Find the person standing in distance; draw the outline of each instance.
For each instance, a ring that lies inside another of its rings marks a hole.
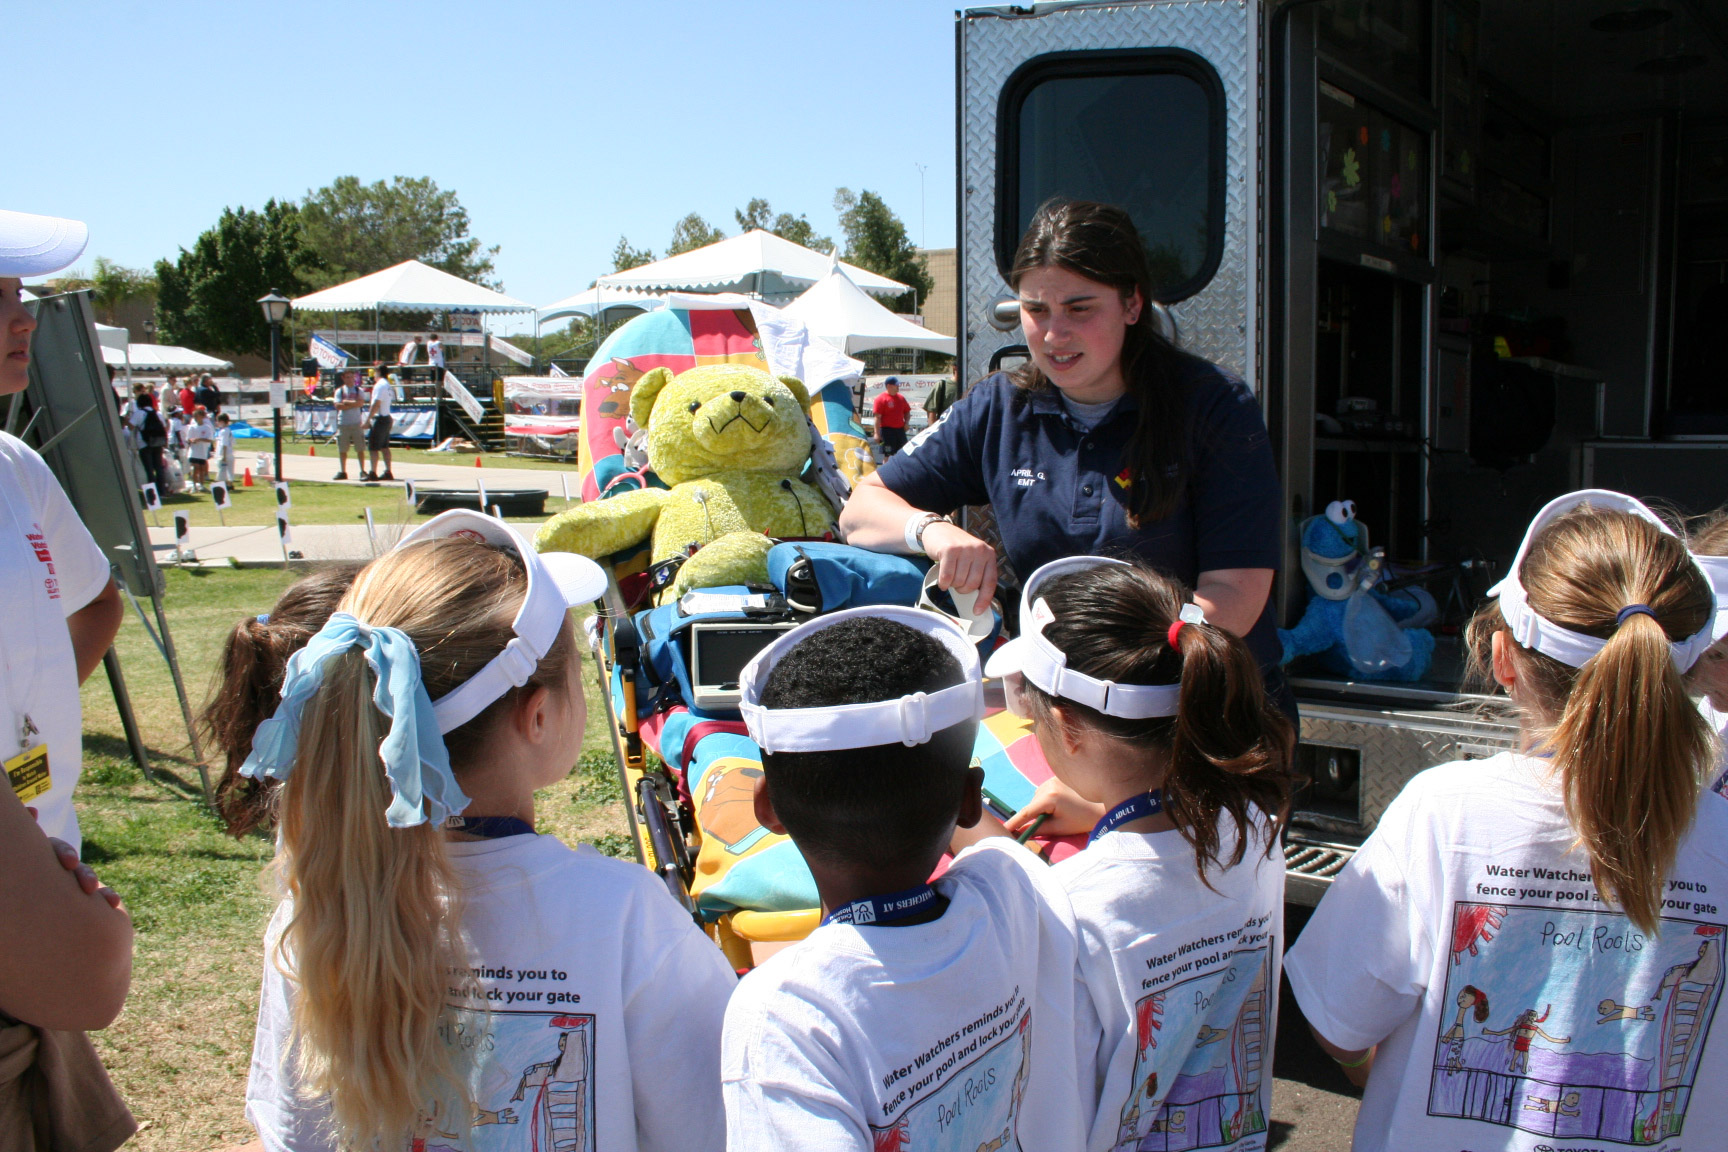
[[[434,384],[441,382],[436,378],[445,368],[444,352],[438,332],[433,332],[429,334],[427,345],[428,363],[436,370]]]
[[[839,520],[847,542],[868,549],[932,557],[941,587],[993,596],[998,580],[996,549],[946,518],[964,505],[991,505],[1009,563],[1023,576],[1058,558],[1088,554],[1137,559],[1194,589],[1194,601],[1215,625],[1243,638],[1259,665],[1269,698],[1293,721],[1296,707],[1279,663],[1282,654],[1268,597],[1283,542],[1282,492],[1258,399],[1241,380],[1175,346],[1155,324],[1153,284],[1142,240],[1132,218],[1119,207],[1058,199],[1039,208],[1021,242],[1008,280],[1016,292],[1031,363],[978,382],[935,424],[855,488]]]
[[[78,685],[95,670],[117,633],[124,612],[119,591],[110,577],[110,565],[43,459],[19,438],[0,432],[0,652],[0,759],[4,760],[16,791],[21,783],[45,833],[78,847],[81,839],[71,797],[81,770],[81,712]],[[0,395],[11,396],[27,389],[31,337],[37,323],[21,300],[21,276],[46,274],[70,265],[82,252],[88,229],[78,222],[0,210]]]
[[[389,439],[393,422],[391,407],[395,396],[392,380],[384,366],[380,365],[372,391],[367,413],[368,423],[366,437],[370,467],[361,477],[368,481],[393,481],[391,452]],[[384,471],[380,476],[377,467],[380,454],[384,462]]]
[[[364,425],[367,402],[356,375],[352,384],[347,374],[343,373],[338,378],[340,382],[334,393],[334,405],[337,415],[337,443],[339,458],[339,470],[334,480],[348,480],[347,461],[349,450],[353,451],[356,461],[357,472],[365,473]]]
[[[883,448],[885,458],[891,458],[905,446],[907,423],[910,411],[909,402],[899,394],[899,383],[896,377],[888,377],[884,384],[884,391],[873,400],[872,409],[876,423],[876,438]]]

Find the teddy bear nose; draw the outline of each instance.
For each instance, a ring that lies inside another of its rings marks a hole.
[[[747,398],[747,393],[743,391],[733,391],[729,393],[731,399],[738,403],[742,403]]]

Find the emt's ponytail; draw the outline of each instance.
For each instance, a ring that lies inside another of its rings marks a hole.
[[[1473,619],[1468,637],[1477,668],[1490,664],[1493,635],[1504,632],[1503,652],[1513,660],[1528,730],[1556,766],[1572,829],[1590,857],[1594,883],[1604,899],[1615,901],[1643,932],[1657,932],[1665,881],[1695,812],[1700,784],[1712,756],[1710,731],[1688,697],[1668,645],[1702,629],[1712,605],[1709,584],[1689,559],[1683,542],[1630,513],[1582,508],[1556,520],[1534,539],[1519,574],[1531,607],[1544,618],[1572,631],[1605,639],[1606,646],[1578,669],[1514,643],[1494,600]],[[1634,604],[1650,610],[1621,614]]]
[[[1178,715],[1138,720],[1110,716],[1073,701],[1051,697],[1028,681],[1024,688],[1033,708],[1046,717],[1053,703],[1078,722],[1116,739],[1161,750],[1168,756],[1163,791],[1165,809],[1195,852],[1197,869],[1233,866],[1246,857],[1255,807],[1271,819],[1271,830],[1263,850],[1269,856],[1279,842],[1290,808],[1293,731],[1287,719],[1267,700],[1257,664],[1241,639],[1211,624],[1175,624],[1188,595],[1181,583],[1142,565],[1107,565],[1054,576],[1038,589],[1055,614],[1042,634],[1066,655],[1068,668],[1122,684],[1181,684]],[[1234,848],[1226,852],[1217,829],[1223,812],[1230,813],[1238,830]]]
[[[389,724],[372,703],[375,677],[362,652],[352,648],[325,661],[321,686],[305,707],[293,769],[281,789],[278,867],[294,909],[272,958],[295,985],[292,1034],[300,1081],[311,1095],[327,1098],[342,1147],[387,1147],[428,1134],[434,1117],[442,1129],[462,1132],[474,1111],[467,1076],[470,1055],[445,1041],[451,973],[467,968],[461,929],[461,894],[440,829],[429,821],[410,828],[391,827],[384,817],[393,797],[377,749]],[[504,649],[527,586],[519,558],[477,541],[450,536],[413,545],[378,558],[359,575],[340,608],[370,625],[398,627],[414,642],[427,692],[434,701],[465,681]],[[567,682],[576,650],[569,626],[524,686],[508,693],[445,738],[457,779],[480,759],[487,735],[526,692]]]

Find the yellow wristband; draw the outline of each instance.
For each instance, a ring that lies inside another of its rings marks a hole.
[[[1371,1059],[1374,1050],[1370,1048],[1359,1058],[1353,1061],[1346,1061],[1334,1056],[1335,1061],[1342,1067],[1348,1069],[1353,1069],[1361,1067],[1367,1063]]]

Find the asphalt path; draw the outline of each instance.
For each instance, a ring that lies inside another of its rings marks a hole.
[[[1349,1147],[1362,1091],[1351,1085],[1340,1068],[1316,1043],[1286,978],[1281,989],[1277,1038],[1275,1042],[1273,1115],[1267,1148],[1284,1152],[1345,1152]],[[1312,911],[1308,907],[1291,904],[1285,908],[1286,938],[1294,942]]]

